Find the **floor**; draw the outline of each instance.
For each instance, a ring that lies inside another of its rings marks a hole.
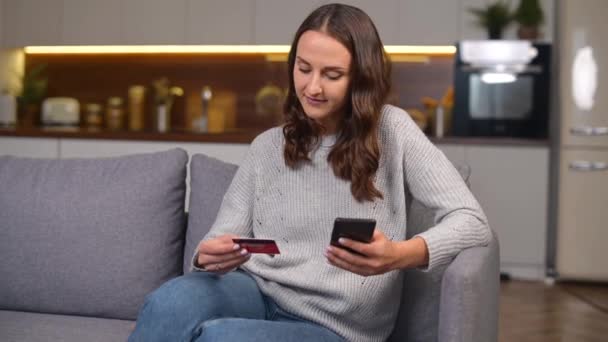
[[[539,282],[503,281],[501,285],[499,331],[499,342],[511,341],[528,342],[608,342],[608,284],[558,283],[552,286]]]

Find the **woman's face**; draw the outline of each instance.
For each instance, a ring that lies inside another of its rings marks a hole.
[[[296,94],[307,116],[321,123],[328,133],[335,133],[340,119],[344,114],[346,102],[349,98],[348,94],[350,85],[350,69],[352,57],[347,48],[334,38],[322,32],[309,30],[301,35],[297,45],[297,51],[293,75]]]

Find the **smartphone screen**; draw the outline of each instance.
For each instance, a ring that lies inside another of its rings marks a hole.
[[[345,249],[354,254],[361,254],[339,244],[337,239],[343,237],[362,242],[367,243],[371,241],[376,224],[375,219],[345,218],[335,218],[334,225],[331,237],[331,245]]]

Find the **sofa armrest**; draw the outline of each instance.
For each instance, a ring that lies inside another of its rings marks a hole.
[[[499,283],[499,247],[495,232],[489,246],[471,248],[461,252],[448,267],[443,275],[440,304],[438,340],[441,342],[454,341],[498,341]]]

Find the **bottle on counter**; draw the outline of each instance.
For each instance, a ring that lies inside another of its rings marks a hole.
[[[124,130],[125,115],[122,98],[118,97],[109,97],[106,112],[106,128],[110,130]]]
[[[97,129],[102,127],[103,123],[102,106],[97,103],[87,103],[85,106],[85,113],[84,120],[86,128],[92,128]]]
[[[139,131],[143,130],[144,126],[144,112],[145,92],[146,88],[141,85],[135,85],[130,87],[128,91],[129,123],[129,130],[134,131]]]
[[[17,104],[15,96],[12,95],[7,92],[3,92],[0,96],[0,126],[6,126],[11,127],[15,126],[17,121],[16,117],[17,109]]]

